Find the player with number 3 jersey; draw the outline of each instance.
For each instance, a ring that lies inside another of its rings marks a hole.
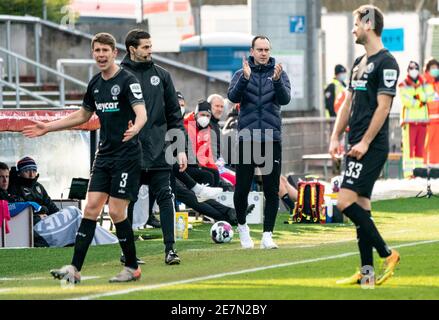
[[[119,243],[126,258],[125,266],[121,272],[110,280],[110,282],[126,282],[140,279],[141,271],[137,263],[133,231],[127,217],[126,211],[130,201],[135,201],[137,197],[137,184],[139,179],[141,167],[141,146],[138,138],[138,134],[146,122],[147,118],[141,87],[134,75],[123,69],[114,62],[117,56],[116,41],[113,36],[107,33],[99,33],[94,36],[91,43],[92,54],[100,71],[89,83],[83,102],[83,107],[63,119],[46,123],[40,122],[24,128],[23,134],[28,137],[36,137],[50,132],[74,127],[88,121],[95,112],[98,116],[101,124],[99,145],[93,166],[84,215],[76,236],[73,258],[71,264],[50,271],[54,278],[77,284],[81,279],[80,273],[89,247],[94,237],[97,219],[100,215],[105,204],[108,203],[110,215],[114,223]]]

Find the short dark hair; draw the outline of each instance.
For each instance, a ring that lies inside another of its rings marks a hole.
[[[91,44],[92,51],[94,48],[94,44],[97,42],[105,45],[109,45],[112,49],[114,51],[116,47],[116,40],[113,35],[112,35],[108,33],[97,33],[93,38]]]
[[[254,37],[252,41],[252,47],[250,47],[254,49],[255,44],[256,40],[260,39],[264,40],[268,40],[268,42],[270,42],[269,38],[266,36],[262,35],[258,35]]]
[[[361,22],[366,23],[370,21],[372,24],[372,28],[377,36],[381,37],[384,27],[384,16],[381,10],[377,7],[373,5],[365,5],[361,6],[353,12],[353,15],[359,18]]]
[[[0,170],[9,170],[9,168],[7,164],[2,162],[0,162]]]
[[[139,39],[150,39],[151,37],[149,33],[141,29],[133,29],[127,33],[125,40],[125,44],[127,52],[129,53],[129,47],[132,46],[137,49],[140,43]]]
[[[431,67],[434,65],[438,66],[439,68],[439,61],[434,58],[430,58],[427,62],[425,67],[425,71],[430,71]]]

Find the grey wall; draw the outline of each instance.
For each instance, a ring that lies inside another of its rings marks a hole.
[[[304,165],[302,159],[302,155],[307,154],[311,154],[328,153],[329,141],[335,119],[315,118],[283,118],[283,140],[282,144],[283,156],[282,171],[284,174],[290,172],[303,173],[304,169]],[[389,126],[390,152],[400,152],[401,148],[402,134],[398,116],[391,116]],[[324,170],[313,169],[313,171],[321,174]]]
[[[270,1],[258,0],[253,0],[248,3],[251,4],[252,34],[260,34],[268,36],[271,42],[273,54],[280,51],[284,54],[292,54],[298,50],[303,52],[304,56],[304,73],[302,79],[290,79],[293,85],[300,83],[304,88],[304,98],[293,97],[289,105],[284,107],[283,110],[290,111],[311,111],[315,109],[320,110],[320,98],[322,94],[320,89],[319,74],[320,74],[319,47],[320,11],[320,0],[274,0]],[[290,16],[306,16],[306,33],[291,33],[289,24]]]

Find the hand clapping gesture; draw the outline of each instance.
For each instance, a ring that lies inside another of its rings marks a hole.
[[[246,57],[243,57],[243,61],[242,66],[243,70],[243,74],[245,78],[245,79],[249,80],[250,78],[251,73],[251,69],[248,62],[245,58]]]
[[[278,81],[279,80],[282,73],[283,69],[281,64],[277,64],[276,63],[274,72],[273,76],[273,79],[274,81]]]

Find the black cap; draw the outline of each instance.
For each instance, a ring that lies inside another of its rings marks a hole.
[[[339,64],[337,66],[336,64],[335,71],[335,75],[342,73],[343,73],[347,72],[346,68],[343,66]]]
[[[210,113],[211,113],[211,104],[209,103],[205,100],[200,100],[195,110],[195,114],[199,113],[200,112],[206,111]]]
[[[184,97],[180,91],[176,91],[177,97],[177,98],[181,100],[185,100]]]
[[[408,68],[408,70],[413,69],[420,70],[420,66],[417,62],[413,61],[410,61]]]

